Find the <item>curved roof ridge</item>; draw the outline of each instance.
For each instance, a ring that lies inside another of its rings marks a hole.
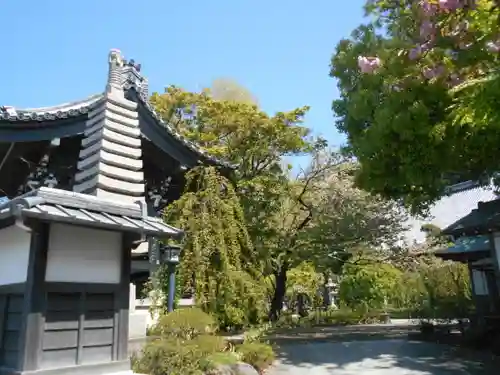
[[[47,113],[60,111],[65,110],[77,109],[83,106],[89,105],[94,103],[98,101],[103,98],[104,94],[100,92],[99,94],[95,94],[88,97],[84,99],[63,103],[58,105],[42,107],[24,108],[12,107],[18,112],[40,112]]]
[[[10,106],[6,106],[0,107],[0,120],[15,121],[40,121],[64,119],[64,118],[75,117],[85,114],[99,105],[102,101],[104,97],[104,94],[96,94],[81,100],[67,103],[56,106],[48,107],[33,108],[23,109]]]

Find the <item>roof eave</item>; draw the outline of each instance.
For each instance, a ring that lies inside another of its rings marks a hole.
[[[185,235],[183,231],[161,222],[157,218],[147,216],[140,205],[125,204],[101,199],[93,196],[57,189],[41,188],[0,205],[0,220],[8,224],[11,218],[18,219],[31,218],[44,221],[65,223],[138,234],[163,238],[181,239]],[[105,215],[114,215],[115,219],[120,217],[133,224],[140,220],[140,225],[123,225],[118,221],[110,219],[111,223],[92,219],[96,215],[90,215],[88,211],[99,213]],[[34,211],[40,205],[51,205],[59,210],[64,215],[56,215],[42,210]],[[66,209],[81,210],[90,220],[83,220],[68,213]]]

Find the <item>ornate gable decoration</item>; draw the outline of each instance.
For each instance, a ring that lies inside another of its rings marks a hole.
[[[113,77],[108,76],[108,82],[111,81],[125,91],[132,90],[135,92],[139,103],[151,114],[152,118],[185,147],[201,157],[200,158],[207,161],[233,170],[236,166],[226,162],[216,157],[212,156],[200,147],[177,132],[177,130],[161,118],[149,101],[149,87],[148,80],[141,73],[141,65],[135,62],[133,59],[129,60],[124,59],[120,51],[113,49],[110,54],[110,62],[117,68],[113,70]],[[23,122],[28,123],[35,122],[51,124],[49,122],[72,118],[84,118],[102,105],[105,99],[105,94],[97,94],[83,100],[52,107],[25,109],[21,109],[8,106],[0,106],[0,132],[4,126],[11,127],[13,123]]]

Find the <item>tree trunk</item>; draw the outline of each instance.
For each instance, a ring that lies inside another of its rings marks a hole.
[[[269,314],[269,319],[274,322],[278,320],[280,315],[283,308],[283,304],[286,291],[286,287],[288,266],[288,262],[284,262],[278,270],[274,272],[275,280],[275,289],[273,298],[271,302],[271,306]]]
[[[331,304],[330,293],[330,292],[327,286],[328,282],[328,276],[327,272],[324,272],[323,275],[323,284],[322,288],[323,296],[323,306],[325,309],[329,308]]]

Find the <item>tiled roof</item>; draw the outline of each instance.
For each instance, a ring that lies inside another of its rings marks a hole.
[[[113,75],[108,75],[108,87],[112,76],[118,81],[113,83],[118,85],[126,91],[137,93],[135,96],[151,115],[154,120],[179,142],[185,147],[196,154],[202,159],[207,161],[233,170],[236,166],[229,163],[221,159],[211,155],[193,142],[186,138],[173,127],[161,118],[149,101],[148,86],[147,79],[140,74],[141,64],[136,64],[134,60],[125,60],[119,50],[112,50],[108,59],[112,57],[119,60],[123,65],[113,71]],[[6,106],[0,107],[0,122],[8,123],[25,122],[46,122],[80,116],[88,113],[102,102],[104,94],[98,94],[77,102],[74,102],[52,107],[37,108],[29,109],[20,109]]]
[[[14,199],[6,203],[0,204],[0,221],[12,218],[27,217],[47,221],[89,226],[104,229],[135,233],[160,237],[171,237],[178,238],[184,235],[182,231],[164,223],[158,219],[147,215],[145,209],[145,205],[135,204],[124,204],[87,195],[56,189],[42,188],[29,194]]]
[[[446,249],[441,250],[436,252],[436,255],[447,254],[454,254],[469,253],[481,251],[490,251],[490,246],[491,248],[489,237],[488,235],[479,235],[481,236],[466,237],[462,237],[457,240],[454,245]]]
[[[500,230],[500,199],[496,199],[488,202],[479,202],[477,208],[450,225],[443,230],[444,234],[450,235],[458,237],[463,236],[469,236],[482,234],[486,234],[490,232]]]
[[[103,99],[103,94],[97,94],[82,100],[51,107],[23,109],[19,109],[12,107],[0,107],[0,121],[2,120],[12,122],[21,121],[19,122],[37,121],[42,122],[63,119],[80,116],[88,113],[99,105]]]
[[[449,195],[442,198],[431,207],[428,218],[419,218],[413,217],[408,222],[409,229],[406,235],[407,242],[421,242],[425,241],[425,233],[421,232],[422,225],[431,223],[442,229],[447,227],[466,215],[476,208],[479,202],[484,202],[496,199],[496,196],[491,186],[481,187],[473,185],[467,189],[459,190]]]
[[[75,117],[87,114],[98,107],[102,102],[104,98],[104,94],[97,94],[83,100],[68,103],[52,107],[21,109],[10,107],[0,107],[0,121],[15,122],[30,122],[34,121],[39,122],[53,121]],[[236,166],[216,157],[211,155],[193,142],[184,137],[174,128],[161,118],[147,98],[138,94],[136,96],[144,107],[149,111],[151,115],[165,130],[186,147],[197,154],[204,159],[213,163],[229,168],[234,169]],[[134,89],[134,87],[125,85],[125,89]]]

